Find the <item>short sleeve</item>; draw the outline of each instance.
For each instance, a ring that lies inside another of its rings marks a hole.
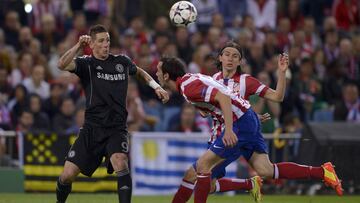
[[[246,89],[245,96],[246,98],[250,96],[251,95],[258,95],[263,98],[266,92],[269,88],[269,87],[262,83],[258,80],[255,78],[251,76],[247,76],[249,77],[246,77]]]
[[[137,71],[137,67],[135,63],[133,63],[133,62],[128,56],[124,55],[123,55],[125,59],[126,63],[127,66],[129,71],[129,75],[135,75]]]
[[[73,71],[69,71],[75,74],[80,78],[83,78],[88,72],[88,57],[84,56],[80,56],[82,57],[76,57],[74,61],[75,61],[75,68]]]
[[[216,103],[215,98],[216,94],[219,90],[216,87],[207,85],[201,81],[200,80],[196,80],[189,84],[184,88],[184,92],[183,93],[187,100],[193,102],[208,102],[212,104],[214,104]]]

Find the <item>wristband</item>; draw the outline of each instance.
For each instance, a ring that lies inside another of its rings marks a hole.
[[[157,81],[151,80],[148,85],[154,89],[158,88],[159,87],[161,86],[156,82]]]

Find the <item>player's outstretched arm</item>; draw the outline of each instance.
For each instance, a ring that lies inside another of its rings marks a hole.
[[[285,74],[286,76],[286,71],[288,68],[289,63],[289,59],[287,54],[283,53],[284,54],[280,54],[278,58],[278,79],[277,83],[276,90],[274,90],[270,88],[267,90],[264,96],[264,98],[277,102],[282,102],[284,98],[286,85],[286,79]]]
[[[89,44],[91,40],[90,36],[86,35],[83,35],[79,37],[79,41],[71,48],[61,56],[58,62],[58,68],[61,70],[71,71],[75,69],[75,63],[74,59],[82,48],[88,44]]]
[[[223,138],[224,145],[228,147],[232,147],[235,146],[238,140],[236,135],[235,134],[232,129],[233,123],[233,116],[231,106],[232,106],[231,102],[231,98],[227,95],[224,94],[219,91],[216,94],[215,99],[219,104],[222,111],[224,117],[225,127],[225,132]]]
[[[142,69],[138,67],[137,66],[137,70],[136,74],[137,78],[138,78],[146,82],[149,86],[153,88],[159,99],[161,99],[163,103],[165,103],[169,100],[169,96],[168,92],[163,89],[147,72]]]

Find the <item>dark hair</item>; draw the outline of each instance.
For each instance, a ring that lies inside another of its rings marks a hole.
[[[93,40],[95,38],[96,34],[106,32],[106,33],[108,32],[106,28],[102,25],[99,24],[92,26],[89,31],[89,34]]]
[[[169,74],[169,78],[174,81],[179,77],[181,77],[186,73],[185,70],[186,66],[184,62],[180,59],[175,57],[162,57],[160,61],[163,63],[161,68],[164,74],[166,73]]]
[[[224,49],[230,47],[234,48],[238,50],[240,54],[240,60],[242,59],[244,55],[243,50],[238,44],[232,41],[230,41],[226,43],[223,48],[221,48],[219,52],[218,57],[223,54]],[[221,71],[222,71],[222,64],[217,57],[216,65],[217,69]],[[242,69],[240,65],[237,68],[236,72],[241,73],[242,73]]]

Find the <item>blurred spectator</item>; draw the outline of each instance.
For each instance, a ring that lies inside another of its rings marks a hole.
[[[60,106],[60,112],[56,114],[52,122],[52,127],[55,132],[60,133],[64,133],[70,128],[73,126],[74,120],[75,107],[74,102],[71,98],[67,97],[63,99]]]
[[[200,128],[196,125],[196,110],[194,106],[188,103],[184,103],[181,109],[180,117],[179,121],[178,119],[176,119],[178,122],[172,122],[170,121],[171,126],[170,124],[168,131],[177,132],[201,132]],[[179,115],[175,116],[175,117],[179,118]],[[172,120],[174,121],[174,119],[170,119]]]
[[[301,48],[301,54],[300,52],[301,58],[307,57],[310,57],[314,51],[310,45],[311,44],[306,43],[306,39],[305,32],[302,30],[295,30],[293,36],[292,46],[296,46]]]
[[[42,101],[39,95],[35,94],[30,94],[29,99],[29,109],[30,111],[33,115],[34,120],[33,125],[33,129],[36,130],[41,130],[43,131],[50,130],[51,127],[49,118],[47,114],[46,113],[42,111]]]
[[[335,106],[334,116],[334,120],[341,121],[353,122],[360,123],[360,101],[359,90],[358,86],[354,83],[348,83],[343,86],[343,90],[342,93],[343,97],[342,101],[337,103]]]
[[[107,0],[85,0],[84,7],[84,9],[87,21],[90,23],[88,24],[94,24],[100,15],[101,16],[108,16],[108,4]]]
[[[204,61],[204,65],[201,70],[201,73],[207,75],[211,76],[218,72],[216,65],[216,58],[211,54],[209,54],[205,56]]]
[[[12,88],[9,82],[8,81],[8,70],[0,66],[0,94],[2,94],[5,99],[4,101],[5,103],[7,102],[9,97],[12,92]]]
[[[5,34],[5,36],[6,44],[11,45],[14,49],[18,47],[19,45],[18,38],[19,40],[19,33],[21,26],[19,19],[18,13],[16,11],[10,10],[5,14],[5,20],[3,29]]]
[[[281,109],[280,108],[280,104],[260,97],[256,95],[252,95],[250,100],[252,107],[257,114],[263,114],[268,113],[271,115],[271,119],[267,121],[261,125],[263,134],[264,133],[273,133],[275,129],[279,126],[279,118]],[[260,82],[264,84],[269,87],[271,86],[271,81],[269,76],[267,72],[263,71],[256,75]]]
[[[10,82],[13,87],[14,87],[22,82],[23,80],[31,75],[33,63],[33,58],[30,52],[20,52],[18,56],[18,64],[17,68],[13,69],[10,76]]]
[[[341,29],[348,31],[356,29],[357,28],[355,27],[360,25],[360,20],[359,1],[357,0],[335,0],[333,6],[333,15],[336,19],[338,27]]]
[[[230,39],[231,40],[236,40],[236,37],[237,39],[239,33],[240,33],[242,29],[241,25],[242,27],[242,17],[238,16],[234,18],[233,18],[231,22],[231,25],[226,27],[226,32]]]
[[[42,28],[38,34],[36,36],[42,44],[41,45],[41,52],[47,56],[51,54],[56,51],[56,46],[60,41],[62,38],[62,34],[57,29],[56,25],[56,21],[53,15],[51,14],[46,14],[42,16],[41,23],[41,28]]]
[[[353,50],[353,46],[351,40],[346,38],[342,39],[341,38],[339,45],[339,60],[342,66],[343,66],[346,68],[347,76],[352,80],[359,80],[360,78],[360,69],[358,64],[356,64],[356,61]]]
[[[132,80],[130,80],[128,86],[128,91],[126,101],[127,108],[128,114],[127,120],[128,128],[129,132],[138,131],[140,131],[142,125],[143,125],[145,118],[145,113],[142,102],[139,95],[139,91],[138,91],[136,82]]]
[[[64,23],[66,13],[69,8],[68,7],[68,1],[56,0],[38,0],[32,5],[33,9],[31,13],[30,24],[34,34],[36,34],[40,32],[42,28],[42,20],[44,15],[49,15],[47,14],[53,15],[56,21],[56,26],[59,33],[63,32],[63,21]]]
[[[327,65],[327,74],[324,80],[323,85],[325,87],[323,91],[324,96],[324,100],[331,105],[332,105],[341,100],[342,98],[342,89],[343,85],[347,83],[348,79],[349,80],[347,75],[346,74],[346,68],[337,60],[336,60]]]
[[[301,0],[300,2],[304,16],[310,16],[313,18],[314,18],[316,25],[318,26],[322,25],[325,17],[331,15],[331,13],[332,5],[334,0],[319,0],[315,1],[311,0]]]
[[[50,53],[49,52],[48,58],[49,56],[48,65],[48,69],[50,76],[51,74],[50,78],[56,79],[57,78],[61,75],[62,71],[58,69],[58,61],[61,55],[62,55],[66,52],[65,51],[69,49],[69,44],[65,42],[61,42],[57,44],[56,50]]]
[[[18,40],[19,46],[15,48],[20,52],[23,51],[31,52],[30,48],[30,44],[33,39],[33,36],[30,27],[23,26],[25,27],[21,27],[19,31],[19,38]]]
[[[196,22],[196,26],[197,28],[200,32],[204,33],[207,31],[211,24],[212,20],[212,16],[216,13],[217,13],[219,9],[217,0],[193,0],[191,1],[197,10],[198,13]]]
[[[222,37],[222,32],[219,28],[215,27],[210,27],[206,36],[206,42],[207,44],[210,48],[212,52],[216,52],[218,50],[222,47],[224,42],[225,42],[227,38],[223,36]]]
[[[41,65],[45,67],[47,67],[47,63],[48,63],[46,56],[41,52],[41,43],[37,38],[36,40],[35,38],[31,40],[29,49],[33,57],[34,64]],[[45,70],[45,75],[48,80],[49,78],[49,72],[46,68]]]
[[[65,93],[65,89],[63,85],[61,83],[57,83],[55,82],[51,84],[50,89],[50,97],[44,101],[43,109],[49,117],[52,122],[54,116],[60,112],[60,105],[63,97]]]
[[[156,18],[154,25],[154,30],[153,30],[155,34],[158,33],[166,33],[171,34],[170,30],[170,26],[169,19],[167,16],[160,16]]]
[[[286,133],[302,133],[303,128],[303,124],[299,119],[298,117],[290,113],[289,113],[284,117],[283,132]],[[289,139],[286,144],[288,145],[289,152],[288,155],[288,161],[295,161],[297,157],[300,145],[300,140],[294,139]]]
[[[25,134],[32,131],[33,130],[33,126],[34,120],[33,115],[28,109],[24,109],[20,114],[19,121],[17,125],[16,130],[18,132],[24,133]]]
[[[8,100],[7,95],[4,94],[0,92],[0,130],[11,130],[12,125],[11,120],[11,116],[10,111],[6,105]],[[1,143],[1,139],[0,141]]]
[[[243,18],[243,27],[244,29],[248,29],[251,33],[251,42],[256,42],[261,43],[263,42],[265,37],[263,32],[258,29],[257,28],[255,24],[254,18],[250,15],[245,15]]]
[[[191,60],[192,55],[194,50],[193,49],[190,44],[189,38],[189,34],[187,29],[183,27],[178,27],[176,30],[175,37],[175,41],[177,46],[177,50],[180,58],[182,59],[188,64]]]
[[[316,75],[318,76],[319,80],[323,81],[326,75],[325,58],[323,50],[318,48],[319,49],[315,50],[313,57],[314,57],[314,63]]]
[[[284,17],[279,20],[279,25],[278,29],[277,34],[278,45],[281,50],[288,50],[290,45],[290,39],[292,36],[291,32],[290,31],[291,27],[290,26],[290,22],[289,18],[286,18]]]
[[[304,22],[303,30],[305,33],[305,40],[306,46],[310,47],[311,50],[314,50],[320,47],[321,47],[321,41],[316,31],[316,27],[314,19],[311,17],[305,17]]]
[[[252,43],[250,47],[250,55],[247,59],[247,61],[250,66],[252,70],[252,74],[255,75],[262,71],[265,65],[265,59],[263,55],[264,53],[263,44],[259,42],[254,42],[256,43]]]
[[[42,99],[46,99],[49,98],[50,94],[50,87],[48,83],[44,80],[45,78],[45,70],[44,66],[40,65],[35,65],[33,68],[32,72],[31,77],[26,78],[23,82],[23,84],[27,89],[29,93],[35,93],[39,95]]]
[[[329,31],[325,32],[325,42],[323,47],[325,55],[326,64],[328,64],[335,60],[339,57],[338,36],[338,32],[335,30],[327,30]]]
[[[202,45],[198,47],[197,47],[192,56],[192,60],[189,64],[188,66],[189,72],[194,73],[200,73],[202,68],[204,64],[205,56],[211,53],[211,48],[207,45]]]
[[[257,28],[265,30],[274,29],[276,25],[277,4],[276,0],[247,0],[247,14],[252,16],[255,22],[256,29]]]
[[[0,168],[3,167],[10,167],[14,166],[14,165],[10,156],[6,154],[6,148],[5,144],[1,142],[1,139],[0,141]]]
[[[13,97],[8,103],[8,108],[11,113],[11,119],[13,123],[13,126],[16,126],[21,113],[26,108],[28,104],[27,91],[25,86],[19,84],[14,88],[14,92]]]
[[[313,61],[309,58],[304,58],[301,60],[301,64],[299,72],[295,77],[294,81],[296,81],[295,85],[294,83],[294,88],[296,88],[299,94],[298,96],[303,103],[305,110],[306,115],[305,119],[310,119],[313,111],[319,108],[320,108],[321,103],[322,95],[321,85],[318,79],[314,73]]]
[[[267,31],[265,35],[264,48],[264,54],[263,54],[266,59],[270,59],[273,55],[277,55],[277,54],[281,53],[281,51],[278,47],[278,41],[277,43],[276,33],[274,31],[270,30],[268,31]]]
[[[72,126],[66,129],[65,132],[67,134],[78,134],[80,129],[84,124],[85,116],[85,108],[80,108],[76,110],[75,115],[75,121]]]
[[[285,17],[289,18],[290,22],[290,31],[292,32],[302,27],[304,22],[304,17],[300,9],[299,2],[299,0],[291,0],[287,1],[287,6],[285,10],[284,15]]]
[[[233,19],[240,19],[246,14],[247,10],[247,0],[218,0],[219,4],[219,12],[220,12],[224,19],[225,25],[226,27],[230,27],[232,25],[233,21]]]

